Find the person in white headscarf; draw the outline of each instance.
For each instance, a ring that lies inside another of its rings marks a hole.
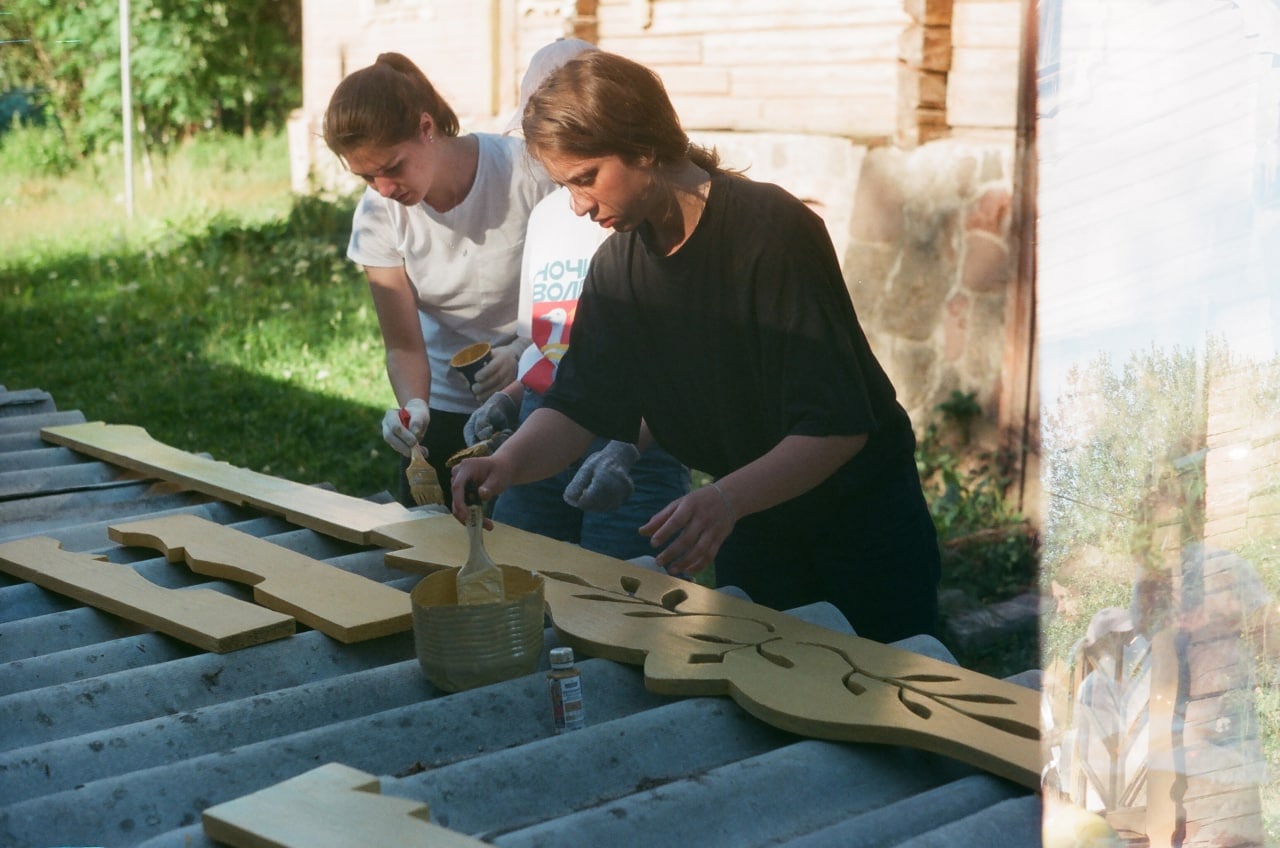
[[[654,550],[638,529],[653,513],[690,490],[690,471],[643,432],[639,443],[597,438],[580,458],[555,476],[508,489],[494,503],[492,519],[622,559],[652,558]],[[561,188],[544,198],[530,214],[523,255],[517,333],[534,341],[520,360],[517,380],[488,399],[472,416],[463,433],[472,446],[510,431],[540,407],[568,345],[572,322],[592,254],[610,233],[573,213],[567,189]],[[565,62],[596,47],[581,39],[563,38],[547,44],[533,55],[521,86],[521,100],[505,131],[518,131],[526,102],[545,77]]]

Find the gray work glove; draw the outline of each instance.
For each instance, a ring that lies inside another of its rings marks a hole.
[[[513,399],[504,392],[495,392],[478,408],[473,412],[464,425],[463,434],[466,445],[472,446],[491,437],[497,432],[514,429],[518,421],[518,410]]]
[[[509,344],[493,347],[491,351],[491,360],[475,374],[475,383],[470,387],[477,400],[485,401],[491,398],[494,394],[515,380],[521,356],[532,342],[528,339],[518,337]]]
[[[619,507],[634,493],[634,484],[630,476],[630,470],[641,454],[635,445],[627,442],[614,440],[605,445],[602,449],[588,456],[564,492],[564,500],[570,505],[585,511],[608,511]]]

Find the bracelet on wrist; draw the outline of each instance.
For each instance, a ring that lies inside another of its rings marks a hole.
[[[729,513],[732,522],[736,524],[736,511],[727,495],[720,487],[716,481],[713,481],[708,485],[718,493]]]

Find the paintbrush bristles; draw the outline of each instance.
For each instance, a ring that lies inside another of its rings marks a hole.
[[[410,462],[406,470],[406,476],[411,496],[416,505],[444,504],[443,492],[435,469],[428,463],[425,453],[419,444],[412,449]]]

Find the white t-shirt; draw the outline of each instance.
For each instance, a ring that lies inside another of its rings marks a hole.
[[[479,405],[462,377],[449,369],[449,358],[464,346],[481,341],[496,345],[507,344],[516,337],[520,266],[528,217],[536,203],[556,186],[527,154],[520,138],[477,133],[479,159],[474,184],[466,197],[454,208],[441,214],[422,202],[410,208],[367,188],[355,211],[347,257],[364,267],[404,267],[417,292],[420,323],[432,371],[431,408],[460,413],[471,412]]]
[[[523,253],[517,334],[533,340],[533,344],[525,351],[519,364],[518,375],[527,386],[541,393],[545,392],[554,376],[555,369],[568,346],[570,330],[591,257],[599,246],[613,231],[599,226],[588,217],[575,215],[572,210],[569,191],[562,187],[543,199],[530,214]]]

